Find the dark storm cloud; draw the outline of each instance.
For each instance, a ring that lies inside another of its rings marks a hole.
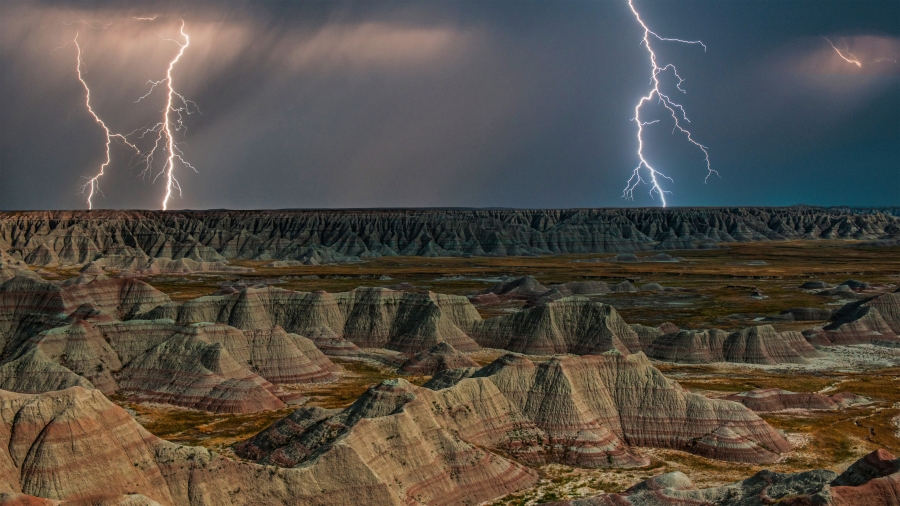
[[[178,168],[184,194],[170,208],[221,208],[424,206],[489,206],[546,207],[653,205],[645,191],[631,204],[620,199],[622,187],[635,163],[634,103],[647,90],[648,68],[639,30],[625,1],[543,1],[363,2],[3,2],[0,9],[0,208],[83,208],[79,185],[103,160],[103,135],[84,110],[83,91],[75,78],[74,46],[66,45],[78,30],[96,108],[114,130],[126,132],[157,121],[164,96],[158,93],[135,105],[150,79],[160,79],[177,47],[160,37],[176,37],[182,17],[192,42],[175,72],[177,87],[203,111],[187,118],[183,149],[200,174]],[[702,155],[663,125],[648,131],[648,155],[674,178],[672,205],[899,204],[900,194],[900,66],[882,58],[900,59],[900,6],[897,2],[695,1],[636,1],[646,21],[662,35],[703,40],[710,49],[656,43],[660,56],[679,65],[688,94],[679,97],[687,109],[695,137],[710,148],[712,163],[723,175],[703,185]],[[103,181],[98,207],[159,207],[164,188],[132,166],[125,150],[119,150]],[[841,60],[821,36],[826,36],[867,62],[862,68]],[[78,20],[112,23],[95,30]]]

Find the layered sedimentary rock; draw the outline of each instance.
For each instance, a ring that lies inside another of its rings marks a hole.
[[[539,297],[547,292],[548,288],[543,285],[532,276],[522,276],[520,277],[505,279],[496,283],[491,287],[484,291],[483,294],[494,294],[503,299],[516,299],[527,300]]]
[[[118,387],[113,375],[123,367],[117,354],[94,326],[84,321],[78,321],[73,324],[44,331],[24,342],[8,360],[0,366],[0,389],[29,393],[38,393],[77,385],[86,386],[83,379],[106,394],[114,393]]]
[[[318,246],[327,247],[343,257],[366,257],[390,255],[444,256],[630,252],[657,249],[692,249],[709,247],[722,242],[803,239],[834,239],[891,240],[900,236],[900,218],[888,214],[839,209],[794,207],[790,208],[500,210],[287,211],[210,211],[204,212],[88,211],[22,212],[0,214],[0,249],[31,264],[83,264],[104,256],[188,259],[199,261],[219,261],[232,258],[267,259],[290,258],[290,252]]]
[[[91,317],[118,318],[128,318],[170,301],[168,297],[148,284],[134,279],[111,279],[104,276],[92,277],[81,276],[67,281],[60,285],[20,275],[0,284],[0,360],[16,351],[23,341],[45,330],[65,324],[74,319]]]
[[[281,327],[243,331],[221,324],[180,325],[168,320],[114,322],[78,320],[71,324],[46,330],[18,344],[0,364],[0,388],[24,393],[37,393],[77,386],[99,389],[106,394],[120,393],[136,400],[159,402],[216,412],[242,413],[279,408],[300,399],[272,384],[290,384],[331,381],[337,378],[338,369],[309,339],[285,332]]]
[[[533,276],[522,276],[515,278],[508,278],[496,283],[490,288],[477,295],[470,297],[473,302],[485,304],[498,303],[507,300],[523,300],[527,301],[526,307],[543,304],[552,301],[576,295],[593,295],[606,294],[613,291],[604,281],[576,281],[559,284],[554,284],[547,287],[538,282]]]
[[[728,506],[747,506],[763,504],[781,504],[799,506],[895,506],[900,503],[900,461],[887,451],[880,448],[859,460],[839,476],[831,470],[817,470],[788,474],[769,471],[762,471],[747,479],[726,485],[704,489],[697,489],[686,475],[678,471],[654,477],[637,484],[621,494],[607,494],[576,500],[541,504],[545,506],[688,506],[705,505]]]
[[[791,409],[820,410],[834,410],[857,404],[868,402],[866,398],[847,392],[842,393],[831,396],[819,393],[793,392],[775,388],[770,388],[743,392],[725,397],[725,399],[741,403],[756,412],[774,412]]]
[[[633,331],[612,306],[592,301],[584,297],[569,297],[529,308],[512,314],[500,316],[477,322],[471,328],[470,333],[479,344],[485,347],[502,349],[532,355],[546,355],[572,353],[577,354],[600,353],[614,349],[626,354],[642,350],[637,333]]]
[[[166,403],[208,411],[226,413],[244,413],[283,408],[287,403],[302,400],[300,396],[288,394],[251,370],[247,363],[239,363],[219,340],[226,336],[210,336],[201,325],[186,328],[131,361],[119,376],[119,388],[134,401]],[[241,334],[240,330],[232,329],[234,333]]]
[[[0,283],[4,282],[17,276],[29,277],[33,279],[41,279],[40,275],[35,272],[30,270],[25,262],[21,260],[13,258],[3,250],[0,250]]]
[[[0,391],[0,490],[19,498],[37,497],[94,504],[116,504],[138,493],[146,499],[162,505],[215,506],[219,505],[298,504],[333,506],[352,504],[405,505],[427,504],[431,505],[478,504],[531,485],[537,481],[536,473],[513,462],[467,444],[435,424],[428,424],[425,417],[402,413],[361,422],[367,430],[355,432],[311,458],[303,468],[285,469],[233,461],[203,449],[181,446],[158,439],[139,426],[127,412],[108,401],[100,392],[77,387],[36,396]],[[122,504],[150,504],[130,501]]]
[[[308,336],[316,342],[331,343],[332,348],[348,351],[338,338],[364,348],[384,348],[410,353],[424,351],[441,342],[447,342],[460,351],[475,351],[479,346],[464,331],[481,318],[466,297],[440,294],[403,292],[381,288],[361,288],[348,292],[333,294],[322,292],[298,292],[270,287],[228,287],[214,295],[200,298],[180,304],[173,303],[159,307],[144,316],[151,318],[172,318],[180,322],[217,322],[248,330],[266,328],[278,325],[290,332]]]
[[[471,381],[486,377],[528,419],[547,434],[546,459],[582,466],[628,465],[642,462],[628,450],[632,446],[675,448],[722,460],[745,462],[772,462],[791,447],[784,438],[746,407],[730,401],[715,400],[686,392],[676,383],[666,378],[641,354],[625,356],[615,352],[579,357],[556,357],[539,365],[519,355],[508,355],[479,370],[456,374],[454,370],[439,374],[424,386],[450,390]]]
[[[776,332],[770,324],[740,330],[729,334],[718,329],[702,330],[685,330],[663,335],[655,339],[644,351],[649,357],[667,362],[694,363],[727,362],[772,365],[782,363],[807,363],[809,359],[822,356],[799,332]]]
[[[452,347],[449,343],[443,342],[434,346],[429,350],[418,353],[404,364],[400,370],[405,373],[426,376],[432,376],[441,371],[460,368],[477,367],[478,365],[475,361]]]
[[[640,324],[629,324],[630,328],[638,335],[638,339],[640,343],[641,350],[646,352],[649,346],[658,338],[664,335],[674,333],[679,331],[679,328],[675,325],[669,322],[665,322],[656,327],[645,326]]]
[[[835,312],[830,323],[819,330],[808,331],[804,333],[809,341],[818,345],[845,345],[870,343],[874,341],[887,341],[896,342],[900,341],[900,293],[895,292],[880,295],[859,301],[848,303]]]

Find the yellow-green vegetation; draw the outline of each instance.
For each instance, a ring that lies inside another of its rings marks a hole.
[[[236,443],[251,437],[274,422],[290,414],[294,408],[260,412],[249,414],[219,414],[161,405],[129,403],[120,397],[112,396],[114,402],[134,412],[136,420],[140,423],[151,433],[163,439],[183,444],[203,447],[234,456],[229,448]]]
[[[606,302],[622,302],[620,312],[630,323],[657,324],[667,320],[684,327],[714,326],[725,329],[740,327],[747,323],[725,318],[736,313],[771,314],[792,307],[824,307],[833,300],[799,290],[797,286],[812,277],[836,284],[850,278],[875,283],[897,283],[900,270],[900,248],[863,247],[852,241],[787,241],[783,242],[735,243],[718,250],[669,252],[685,259],[676,263],[612,263],[583,261],[614,256],[606,254],[545,256],[541,257],[454,258],[387,257],[352,264],[268,268],[268,261],[232,260],[231,264],[256,269],[252,274],[192,275],[160,275],[148,278],[149,282],[178,301],[212,293],[224,282],[278,280],[278,287],[300,291],[324,290],[334,292],[346,291],[362,286],[389,286],[408,282],[418,289],[465,295],[479,292],[491,286],[498,276],[531,275],[545,285],[581,280],[598,280],[614,283],[627,279],[638,285],[654,281],[668,287],[680,287],[683,291],[651,295],[644,293],[611,295],[600,299]],[[510,302],[500,305],[479,308],[484,318],[506,313],[521,306],[521,302]],[[795,330],[808,327],[808,323],[776,324],[778,330]],[[757,289],[767,298],[752,298]],[[650,256],[653,252],[642,252],[637,256]],[[766,265],[749,265],[763,261]]]
[[[395,369],[377,366],[368,362],[345,360],[333,358],[332,361],[342,366],[344,370],[339,381],[330,383],[290,386],[285,387],[299,392],[310,399],[305,405],[318,406],[328,409],[345,407],[351,404],[363,393],[369,388],[385,380],[401,377],[414,384],[420,385],[426,382],[429,378],[420,376],[406,376],[398,374]]]

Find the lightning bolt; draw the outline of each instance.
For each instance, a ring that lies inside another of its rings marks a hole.
[[[849,52],[849,50],[844,49],[850,57],[844,56],[843,52],[834,45],[831,40],[823,36],[823,37],[831,46],[839,56],[847,62],[854,64],[861,68],[862,64],[855,55]]]
[[[638,22],[644,30],[644,34],[641,44],[646,47],[650,57],[651,71],[651,83],[652,87],[647,95],[642,97],[635,107],[635,115],[633,119],[637,123],[638,157],[640,162],[629,179],[623,192],[623,198],[633,200],[633,192],[637,185],[645,182],[641,175],[641,170],[645,169],[649,176],[651,188],[650,193],[652,198],[655,192],[660,197],[663,207],[666,207],[665,193],[672,193],[665,190],[660,186],[660,179],[666,179],[674,183],[673,179],[653,167],[646,159],[643,152],[644,146],[643,134],[645,126],[657,123],[660,120],[648,121],[642,120],[640,114],[642,107],[655,99],[670,113],[673,121],[673,133],[677,130],[685,135],[688,142],[700,149],[704,155],[708,172],[704,182],[713,174],[719,175],[711,166],[707,147],[694,140],[690,132],[682,126],[681,121],[690,122],[686,115],[684,108],[661,90],[660,74],[670,71],[678,81],[675,87],[679,92],[686,93],[680,86],[684,81],[673,64],[667,64],[661,67],[657,62],[657,56],[651,46],[651,38],[661,41],[701,45],[706,52],[706,46],[700,41],[693,41],[662,37],[648,28],[634,6],[632,0],[628,0],[628,4]]]
[[[863,68],[863,63],[854,54],[850,52],[845,40],[844,42],[845,49],[843,51],[835,46],[833,42],[826,37],[822,36],[822,38],[828,42],[838,55],[842,59],[849,63],[854,64],[859,68]],[[897,60],[886,57],[880,57],[871,61],[872,64],[888,61],[898,64]],[[845,52],[849,57],[844,55]]]
[[[106,167],[111,163],[111,147],[113,139],[120,141],[125,145],[135,150],[138,155],[140,152],[136,146],[129,141],[125,135],[114,133],[109,128],[93,109],[91,105],[91,101],[90,90],[83,76],[82,69],[83,65],[82,56],[82,49],[78,41],[78,35],[77,31],[73,41],[77,49],[77,61],[76,70],[78,78],[85,90],[85,104],[88,111],[93,117],[97,124],[104,130],[106,137],[106,160],[100,165],[99,172],[88,180],[82,187],[82,193],[87,193],[87,202],[90,210],[92,207],[92,199],[95,193],[100,192],[99,185],[99,179],[104,175]]]
[[[177,55],[170,61],[165,78],[157,81],[149,80],[150,88],[148,92],[135,101],[139,102],[149,96],[158,85],[165,84],[168,89],[166,106],[163,112],[162,121],[149,128],[143,129],[140,135],[141,139],[152,132],[157,134],[153,148],[144,157],[146,167],[145,172],[151,168],[155,154],[161,143],[165,145],[164,149],[167,154],[166,162],[162,170],[153,177],[154,182],[159,176],[165,176],[166,182],[166,189],[165,196],[162,202],[162,209],[167,210],[168,203],[172,196],[173,191],[177,190],[180,197],[182,193],[180,184],[174,174],[176,160],[185,166],[197,172],[196,168],[184,159],[184,154],[175,141],[174,132],[186,130],[182,114],[191,114],[191,106],[199,112],[195,103],[177,92],[174,87],[172,73],[175,66],[181,58],[190,42],[189,37],[184,30],[185,24],[182,19],[180,33],[184,39],[183,43],[175,39],[163,38],[174,43],[180,47]]]

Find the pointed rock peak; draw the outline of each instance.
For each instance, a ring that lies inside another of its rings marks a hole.
[[[442,354],[455,353],[456,351],[450,343],[446,342],[439,342],[428,350],[428,354]]]
[[[347,409],[350,419],[369,418],[375,418],[393,413],[415,398],[415,386],[403,379],[383,380],[380,384],[372,387],[364,393]]]
[[[507,353],[494,361],[478,370],[475,377],[488,377],[507,369],[521,368],[524,369],[531,369],[535,367],[534,363],[523,355],[515,353]]]
[[[90,319],[111,320],[113,319],[111,317],[103,315],[100,309],[92,303],[88,302],[82,304],[71,313],[70,314],[67,320],[68,321],[73,323]]]
[[[721,439],[728,440],[736,440],[743,437],[735,432],[731,423],[727,423],[714,430],[711,435]]]
[[[85,333],[90,332],[94,330],[94,326],[88,322],[83,320],[77,320],[71,324],[69,333]]]
[[[664,322],[658,326],[659,331],[665,334],[673,333],[679,331],[679,328],[675,324],[668,322]]]
[[[532,366],[535,364],[525,356],[517,353],[507,353],[497,359],[485,368],[489,368],[495,364],[502,367],[517,366]]]
[[[100,275],[104,274],[104,270],[101,266],[94,262],[90,262],[82,267],[79,271],[80,273],[88,275]]]
[[[854,463],[836,478],[831,484],[834,486],[859,486],[865,484],[871,480],[896,473],[900,470],[900,459],[898,459],[891,453],[885,449],[878,449],[868,454]]]
[[[625,495],[632,494],[643,491],[656,491],[668,489],[675,490],[692,490],[696,488],[688,476],[679,471],[675,471],[650,478],[633,486],[625,491]]]
[[[72,278],[63,281],[62,286],[65,287],[88,284],[94,281],[95,277],[90,275],[80,274],[79,276]]]

